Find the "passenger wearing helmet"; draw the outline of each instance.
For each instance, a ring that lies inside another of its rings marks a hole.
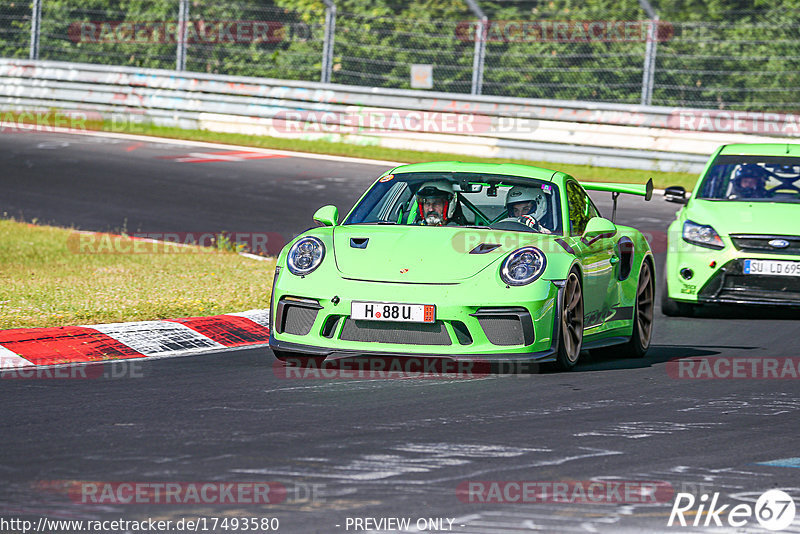
[[[765,186],[767,179],[766,171],[758,165],[754,164],[742,164],[736,171],[732,183],[733,187],[732,192],[729,198],[766,198],[768,195]]]
[[[445,180],[425,182],[418,190],[416,194],[419,220],[421,225],[437,226],[463,224],[460,208],[453,184]]]
[[[545,233],[552,233],[541,222],[547,214],[548,208],[548,201],[542,189],[517,185],[511,188],[506,198],[506,208],[509,217],[514,218],[519,222],[528,226],[538,232]]]

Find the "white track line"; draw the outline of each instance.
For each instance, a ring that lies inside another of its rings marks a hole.
[[[171,138],[100,131],[76,131],[64,128],[52,128],[49,132],[58,133],[90,136],[95,137],[112,138],[135,141],[195,147],[213,148],[227,150],[240,150],[268,154],[281,155],[291,157],[363,164],[395,167],[403,164],[397,162],[351,157],[270,149],[257,147],[199,141],[176,139]]]

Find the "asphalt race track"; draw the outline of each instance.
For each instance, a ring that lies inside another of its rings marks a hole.
[[[278,517],[281,532],[314,533],[354,532],[353,518],[410,518],[413,530],[418,518],[445,518],[442,530],[423,525],[423,532],[445,531],[469,533],[554,532],[725,532],[732,527],[666,527],[674,495],[657,502],[502,502],[471,502],[456,490],[469,481],[656,481],[695,496],[719,494],[719,504],[754,504],[758,496],[772,487],[788,490],[800,507],[799,458],[800,389],[798,380],[680,379],[669,375],[669,359],[697,356],[759,357],[799,357],[800,322],[792,315],[730,309],[709,311],[694,319],[671,319],[658,313],[653,346],[643,361],[589,356],[571,373],[497,374],[475,379],[319,380],[282,378],[268,349],[93,367],[95,380],[0,380],[0,426],[2,430],[0,512],[2,517],[97,519]],[[335,203],[344,214],[384,166],[292,157],[185,163],[173,157],[219,150],[83,136],[32,133],[0,136],[0,214],[88,230],[278,232],[287,239],[312,225],[311,213],[322,204]],[[286,499],[273,505],[155,504],[88,504],[63,490],[71,482],[278,482],[287,489]],[[651,233],[658,244],[676,208],[657,197],[650,204],[637,197],[622,197],[617,220]],[[741,531],[765,532],[753,517]],[[595,194],[601,209],[608,211],[607,194]],[[800,532],[799,518],[784,532]],[[663,241],[656,257],[663,264]]]

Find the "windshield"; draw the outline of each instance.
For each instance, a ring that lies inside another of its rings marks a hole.
[[[382,177],[357,204],[343,224],[392,224],[430,226],[489,227],[495,229],[552,234],[561,234],[561,218],[558,187],[547,181],[496,174],[427,172],[394,174]]]
[[[702,183],[697,198],[713,200],[778,202],[784,203],[800,202],[800,158],[785,156],[757,156],[728,155],[717,157]]]

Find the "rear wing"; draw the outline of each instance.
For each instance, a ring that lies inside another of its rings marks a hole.
[[[651,200],[654,188],[652,179],[651,177],[645,185],[635,184],[613,183],[590,182],[582,183],[584,189],[591,191],[602,191],[611,192],[613,201],[612,222],[615,222],[616,216],[618,196],[623,193],[635,195],[644,196],[646,202]]]
[[[652,178],[644,185],[636,184],[614,183],[588,182],[582,182],[583,189],[590,191],[602,191],[611,192],[615,197],[621,193],[644,196],[646,201],[651,200],[654,188]]]

